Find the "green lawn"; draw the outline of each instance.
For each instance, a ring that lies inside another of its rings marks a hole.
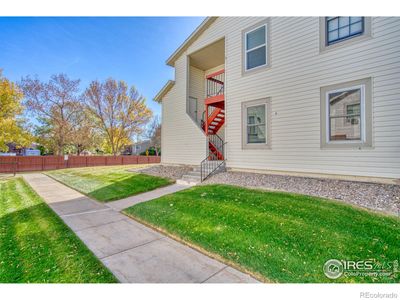
[[[26,283],[30,282],[41,283],[45,282],[60,283],[76,283],[117,282],[114,277],[61,220],[22,179],[0,180],[0,283]]]
[[[328,279],[323,272],[323,265],[328,259],[351,260],[360,260],[375,259],[381,263],[391,263],[395,260],[400,260],[400,219],[370,212],[337,202],[308,196],[248,189],[224,185],[210,185],[196,187],[133,206],[125,210],[127,214],[145,223],[149,224],[221,258],[261,276],[268,281],[283,282],[399,282],[399,277],[385,277],[374,279],[370,277],[344,277],[334,280]]]
[[[63,169],[46,172],[46,174],[70,187],[75,189],[87,195],[92,198],[105,202],[124,198],[133,195],[145,192],[170,184],[174,181],[164,178],[156,177],[127,171],[127,169],[131,169],[139,166],[135,166],[124,166],[102,167],[81,168],[69,169]]]

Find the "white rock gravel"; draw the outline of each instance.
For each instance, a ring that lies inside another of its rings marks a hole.
[[[172,166],[160,165],[157,165],[153,166],[141,169],[133,169],[130,171],[156,176],[169,178],[175,180],[177,179],[181,179],[183,175],[187,174],[188,172],[192,170],[192,167],[186,166]]]
[[[392,184],[385,184],[361,182],[350,181],[330,179],[321,179],[304,177],[262,174],[243,172],[225,172],[217,174],[207,180],[202,184],[228,184],[246,187],[258,188],[270,190],[277,190],[334,199],[366,208],[400,216],[400,185]]]

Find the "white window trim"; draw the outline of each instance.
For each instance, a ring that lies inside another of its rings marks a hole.
[[[354,144],[365,143],[366,139],[365,124],[366,119],[365,116],[365,84],[358,85],[339,89],[331,90],[327,91],[325,95],[326,105],[326,144]],[[347,140],[337,141],[338,140],[330,141],[330,110],[329,95],[333,93],[341,92],[351,90],[353,89],[360,89],[361,94],[360,97],[360,118],[361,122],[360,127],[360,140],[351,140],[345,141]]]
[[[267,104],[265,103],[261,103],[259,104],[255,104],[246,106],[246,130],[246,145],[263,145],[263,144],[267,145],[268,143],[268,114],[267,116],[268,111]],[[264,112],[265,120],[264,124],[250,124],[250,126],[259,126],[264,125],[265,129],[265,142],[263,143],[249,143],[248,140],[248,131],[247,131],[249,127],[248,120],[248,109],[252,107],[257,107],[260,106],[264,106]]]
[[[255,28],[245,31],[244,36],[244,62],[245,72],[252,71],[263,67],[268,66],[269,61],[268,60],[268,32],[269,28],[267,23],[265,23]],[[265,57],[266,55],[266,60],[265,64],[260,65],[256,67],[252,68],[249,69],[247,65],[247,53],[258,49],[262,47],[265,47],[266,51]],[[254,47],[250,49],[247,49],[247,35],[265,26],[265,43],[261,45]]]
[[[322,86],[320,89],[320,143],[321,149],[359,149],[357,150],[365,149],[369,149],[373,148],[373,138],[374,134],[373,121],[373,81],[371,77],[359,79],[346,82],[338,83],[327,86]],[[336,91],[341,91],[361,87],[360,116],[361,133],[360,131],[361,140],[338,141],[329,141],[329,101],[327,95]]]
[[[242,102],[242,149],[270,149],[271,147],[271,98],[261,98],[263,99],[254,100],[250,101]],[[247,130],[248,126],[247,119],[247,109],[250,107],[262,106],[260,105],[264,105],[265,111],[265,143],[248,143]]]

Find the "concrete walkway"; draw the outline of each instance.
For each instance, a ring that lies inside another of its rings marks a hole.
[[[138,195],[125,198],[120,200],[109,202],[105,205],[114,209],[115,210],[120,211],[124,209],[139,203],[147,201],[158,198],[162,196],[180,191],[192,187],[188,185],[177,184],[173,184],[168,186],[151,191],[143,193]]]
[[[143,198],[136,196],[117,201],[113,203],[103,204],[93,200],[43,174],[36,173],[22,175],[32,187],[80,238],[88,247],[121,282],[142,283],[252,283],[259,282],[249,276],[169,238],[135,221],[120,213],[119,210],[137,203],[153,199],[149,196],[157,197],[185,188],[177,185],[142,194]]]

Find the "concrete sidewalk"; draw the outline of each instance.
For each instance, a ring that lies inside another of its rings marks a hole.
[[[66,186],[43,174],[35,173],[22,175],[32,187],[81,239],[88,247],[121,282],[142,283],[244,283],[254,283],[258,281],[249,276],[169,238],[123,215],[118,211],[124,208],[143,201],[151,200],[150,194],[145,192],[145,197],[136,196],[106,204],[99,203]],[[153,192],[154,197],[158,197],[182,189],[178,186],[171,186]]]
[[[121,211],[124,209],[139,203],[147,201],[158,198],[162,196],[180,191],[192,187],[188,185],[174,184],[165,187],[159,188],[155,190],[147,192],[137,195],[129,197],[119,200],[113,201],[106,203],[107,206],[113,208],[114,210]]]

